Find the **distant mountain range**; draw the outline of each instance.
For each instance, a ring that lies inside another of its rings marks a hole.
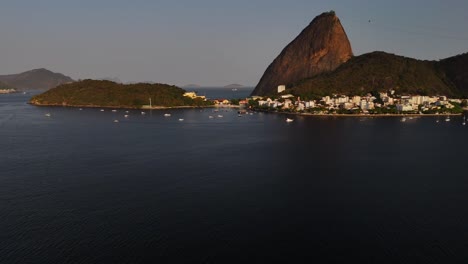
[[[238,84],[229,84],[231,85],[227,85],[222,88],[241,88],[245,86]]]
[[[0,75],[0,82],[9,87],[14,88],[18,90],[47,90],[55,87],[62,84],[66,83],[75,82],[71,78],[60,73],[55,73],[46,69],[42,68],[40,69],[36,69],[17,74],[4,75]]]

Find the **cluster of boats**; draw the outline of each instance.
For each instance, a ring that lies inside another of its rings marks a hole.
[[[245,110],[239,110],[238,113],[238,117],[242,117],[244,115],[253,115],[252,111],[250,113]],[[405,123],[408,119],[411,120],[418,117],[414,117],[410,116],[408,117],[402,117],[400,121]],[[465,115],[462,118],[462,125],[466,126],[465,125],[468,120]],[[290,118],[286,118],[285,122],[290,123],[294,121],[294,119]],[[451,120],[450,116],[448,116],[444,119],[446,123],[451,121]],[[123,118],[128,118],[129,116],[129,112],[128,110],[124,112],[126,113]],[[171,117],[171,113],[166,113],[165,112],[164,117]],[[47,117],[51,117],[51,113],[46,113],[45,116]],[[217,118],[223,118],[223,115],[219,114],[218,113]],[[213,115],[209,115],[209,118],[212,119],[216,116]],[[146,112],[142,111],[140,115],[146,115]],[[114,123],[118,123],[119,121],[120,120],[116,119],[115,118]],[[178,121],[184,121],[184,118],[179,118]],[[220,110],[216,109],[212,111],[214,112],[218,112]],[[100,109],[101,113],[102,112],[106,111],[104,109]],[[115,110],[110,110],[113,112],[117,112],[117,110],[113,109]],[[436,121],[438,124],[440,121],[438,118]],[[80,111],[84,109],[80,108],[79,108]]]
[[[467,118],[464,115],[462,118],[462,125],[466,125]],[[447,116],[444,120],[445,122],[449,122],[451,121],[451,117],[449,116]],[[402,119],[401,117],[401,122],[406,122],[408,118],[404,117]],[[441,121],[438,119],[437,118],[436,123],[438,123]],[[413,117],[408,117],[409,120],[413,119]]]

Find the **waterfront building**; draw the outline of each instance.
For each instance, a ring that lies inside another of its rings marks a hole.
[[[412,111],[414,110],[414,109],[412,105],[410,104],[398,104],[396,105],[397,111],[403,112]]]
[[[284,85],[279,85],[277,88],[278,93],[280,93],[286,90],[286,86]]]

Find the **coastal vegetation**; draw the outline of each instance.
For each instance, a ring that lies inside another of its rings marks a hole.
[[[343,64],[334,71],[321,74],[308,79],[302,80],[292,85],[292,88],[284,92],[287,93],[292,93],[300,96],[305,99],[317,99],[324,96],[333,94],[364,95],[370,93],[375,94],[381,91],[394,90],[400,94],[439,95],[444,95],[458,97],[468,97],[468,91],[462,89],[454,83],[454,77],[457,75],[456,68],[452,68],[453,63],[450,61],[423,61],[381,52],[374,52],[355,57]],[[465,60],[459,59],[457,62]]]
[[[63,84],[31,98],[30,103],[37,105],[50,105],[92,107],[140,108],[150,104],[150,100],[153,107],[164,107],[195,106],[193,107],[212,105],[212,102],[204,100],[200,98],[191,98],[184,96],[185,90],[175,86],[164,84],[151,84],[147,83],[125,84],[119,84],[111,81],[101,80],[84,80],[67,84]]]

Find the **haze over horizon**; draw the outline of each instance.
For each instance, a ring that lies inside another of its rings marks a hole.
[[[440,1],[364,1],[308,1],[302,0],[290,2],[260,0],[255,2],[243,0],[232,2],[205,0],[193,2],[185,0],[175,2],[163,0],[156,3],[142,0],[129,3],[125,1],[93,1],[85,0],[79,2],[51,0],[40,1],[21,0],[3,4],[0,13],[0,33],[3,39],[0,49],[0,74],[13,74],[37,68],[44,68],[67,75],[75,79],[94,78],[117,78],[125,82],[149,81],[179,85],[198,84],[205,86],[221,86],[237,83],[247,86],[255,86],[266,68],[288,43],[292,41],[317,15],[330,10],[335,10],[348,34],[355,56],[378,50],[419,59],[436,60],[468,52],[467,16],[463,13],[468,9],[468,2],[460,0]]]

